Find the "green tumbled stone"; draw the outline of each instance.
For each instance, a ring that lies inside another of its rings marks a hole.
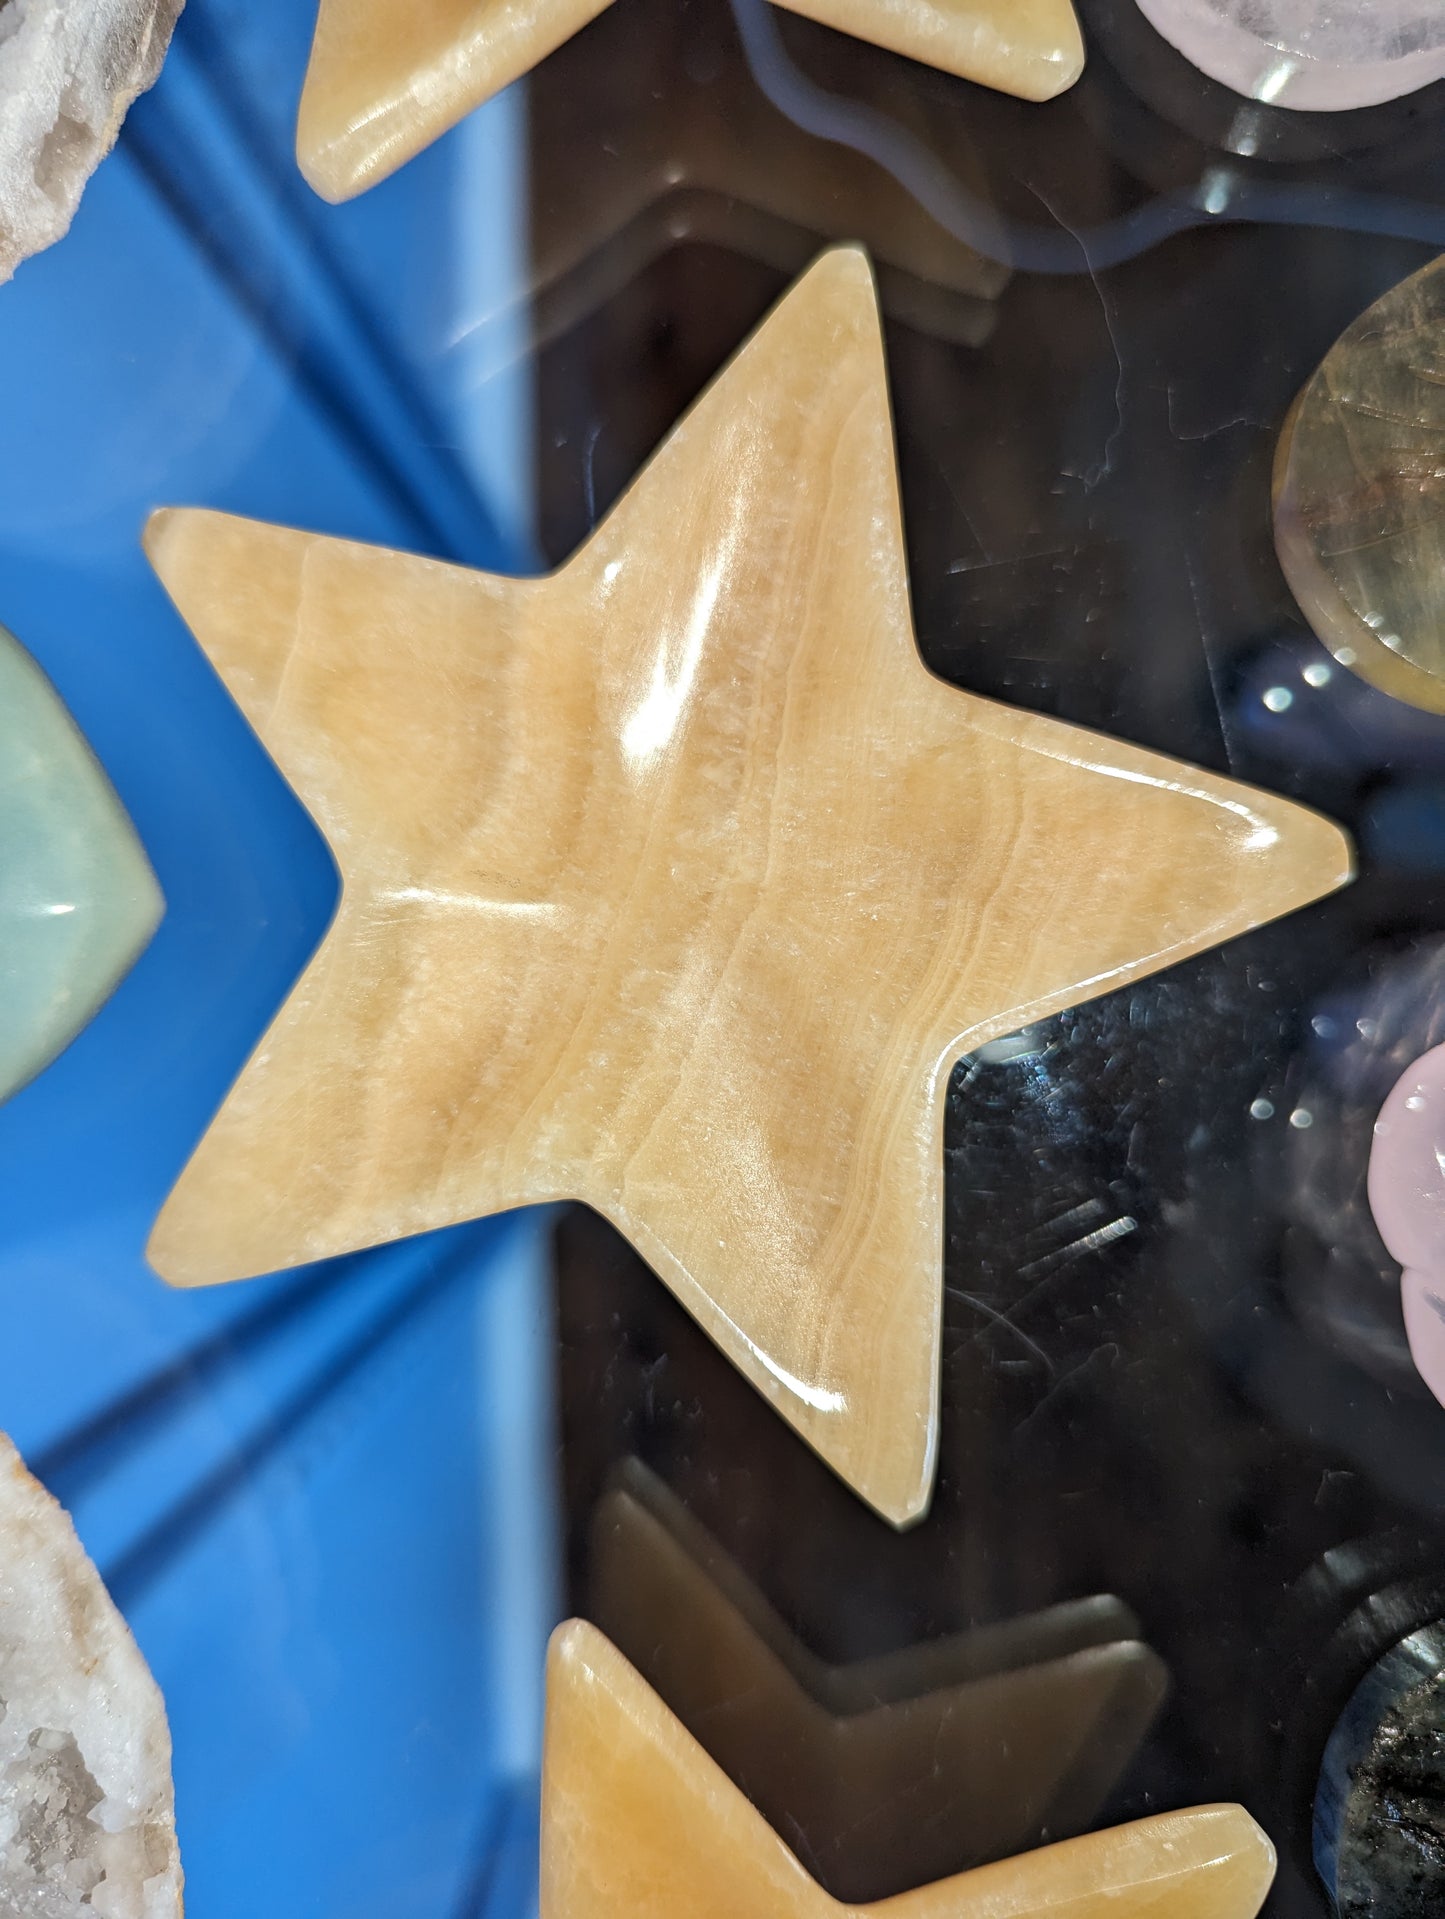
[[[4,1100],[46,1066],[86,1025],[136,960],[153,933],[164,908],[161,893],[129,818],[70,715],[37,665],[9,634],[0,628],[0,1100]]]

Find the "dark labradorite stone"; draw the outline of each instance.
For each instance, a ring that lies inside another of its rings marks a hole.
[[[1328,1743],[1322,1768],[1315,1815],[1315,1861],[1344,1919],[1439,1919],[1445,1910],[1445,1626],[1437,1623],[1411,1635],[1379,1661],[1357,1688]]]

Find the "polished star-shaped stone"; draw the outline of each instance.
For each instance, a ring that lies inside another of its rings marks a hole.
[[[1225,1805],[1190,1809],[1076,1839],[900,1893],[877,1906],[846,1905],[831,1899],[608,1639],[591,1626],[572,1620],[554,1634],[549,1658],[541,1840],[541,1919],[849,1919],[872,1913],[888,1919],[1255,1919],[1273,1879],[1276,1861],[1270,1842],[1241,1807]]]
[[[936,1454],[941,1296],[943,1106],[960,1054],[1302,905],[1349,877],[1349,847],[1337,828],[1296,805],[1070,726],[960,693],[926,672],[913,638],[881,334],[866,258],[843,248],[813,266],[681,423],[590,540],[553,576],[516,580],[205,512],[161,513],[147,535],[152,561],[205,650],[331,845],[344,881],[336,921],[169,1198],[152,1240],[153,1263],[180,1285],[236,1279],[531,1202],[581,1198],[617,1224],[746,1376],[864,1499],[898,1524],[927,1507]]]
[[[347,200],[392,173],[490,97],[525,73],[602,12],[611,0],[407,0],[322,0],[298,118],[297,161],[310,184],[329,201]],[[784,0],[785,5],[829,26],[968,79],[1032,100],[1049,99],[1072,85],[1082,70],[1085,49],[1070,0]]]

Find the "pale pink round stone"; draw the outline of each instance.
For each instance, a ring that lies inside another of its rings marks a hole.
[[[1445,1044],[1426,1052],[1409,1067],[1389,1094],[1376,1122],[1368,1174],[1368,1195],[1375,1222],[1392,1257],[1403,1266],[1402,1297],[1407,1334],[1415,1364],[1436,1398],[1445,1404]]]
[[[1299,110],[1337,111],[1371,106],[1417,90],[1445,76],[1445,0],[1137,0],[1141,10],[1158,32],[1210,77],[1253,100]]]

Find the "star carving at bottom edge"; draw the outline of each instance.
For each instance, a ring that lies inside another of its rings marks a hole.
[[[554,1633],[548,1664],[541,1846],[541,1919],[785,1919],[837,1919],[869,1913],[880,1919],[1163,1919],[1255,1919],[1274,1879],[1276,1857],[1269,1839],[1239,1805],[1212,1805],[1161,1815],[991,1864],[865,1906],[845,1905],[828,1896],[646,1683],[596,1628],[574,1619]]]

